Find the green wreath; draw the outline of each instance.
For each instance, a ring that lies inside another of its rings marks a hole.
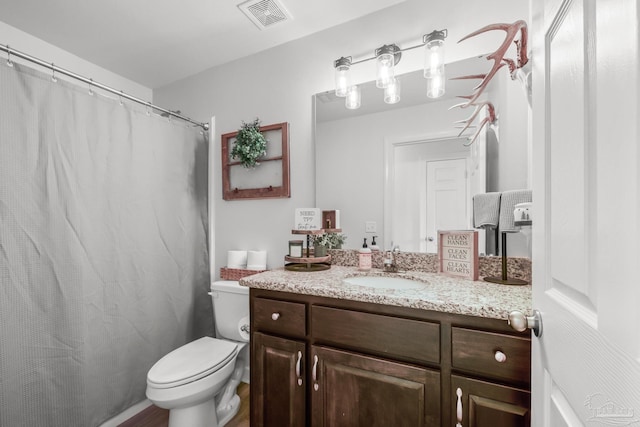
[[[260,164],[257,160],[266,154],[266,147],[268,141],[260,131],[260,121],[256,118],[253,122],[249,123],[242,122],[242,125],[237,134],[234,146],[231,152],[232,159],[239,159],[240,163],[246,168],[254,168]]]

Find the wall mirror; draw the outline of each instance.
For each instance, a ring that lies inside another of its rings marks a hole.
[[[316,207],[341,210],[342,230],[349,237],[344,248],[355,249],[361,247],[364,237],[369,244],[374,236],[381,249],[389,249],[397,244],[403,252],[437,252],[435,229],[472,229],[472,196],[478,192],[499,191],[529,188],[529,109],[524,91],[519,82],[512,81],[506,70],[495,77],[483,96],[494,104],[499,117],[494,129],[486,128],[474,144],[465,148],[466,138],[459,138],[454,122],[469,117],[473,109],[449,108],[463,100],[456,96],[471,94],[478,80],[447,80],[446,96],[435,100],[426,97],[426,83],[420,70],[400,76],[402,92],[398,103],[391,105],[383,102],[383,91],[370,82],[361,85],[362,101],[359,110],[345,109],[344,98],[337,98],[332,90],[314,95],[316,167]],[[483,55],[447,64],[446,68],[447,78],[487,72],[491,64]],[[439,185],[451,185],[455,187],[446,211],[433,212],[432,190]],[[528,247],[525,235],[514,233],[509,238],[509,256],[528,256]],[[489,235],[479,248],[492,247],[494,235]],[[474,133],[472,128],[465,135]]]

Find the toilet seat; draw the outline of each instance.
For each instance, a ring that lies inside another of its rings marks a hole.
[[[149,371],[147,377],[147,382],[150,387],[159,388],[171,388],[189,383],[210,375],[234,359],[238,351],[238,343],[209,337],[203,337],[174,350],[159,360]]]

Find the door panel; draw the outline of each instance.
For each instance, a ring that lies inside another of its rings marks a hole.
[[[305,362],[305,344],[297,341],[271,336],[256,332],[252,336],[253,353],[251,371],[251,414],[252,426],[271,426],[275,427],[298,426],[305,426],[306,415],[304,370]],[[296,374],[296,366],[300,357],[300,378]]]
[[[425,209],[426,213],[426,229],[421,234],[421,239],[426,245],[426,253],[437,253],[437,230],[463,230],[469,228],[469,211],[467,203],[470,198],[467,186],[467,162],[465,158],[448,160],[426,161],[426,179],[425,183],[426,201]]]
[[[533,233],[533,306],[542,312],[543,335],[532,342],[533,425],[546,427],[568,425],[628,425],[640,422],[640,319],[637,307],[640,300],[640,289],[637,285],[637,270],[640,259],[640,192],[639,71],[638,2],[634,0],[532,0],[533,124],[534,218]]]
[[[451,410],[454,415],[454,420],[466,427],[530,427],[531,423],[530,406],[530,393],[524,390],[455,375],[451,376],[452,404]]]
[[[356,426],[369,427],[403,426],[411,427],[440,425],[440,373],[432,370],[324,347],[313,346],[311,354],[319,359],[315,369],[316,377],[312,385],[312,426],[350,427]]]

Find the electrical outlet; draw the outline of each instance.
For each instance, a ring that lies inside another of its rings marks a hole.
[[[377,231],[377,225],[375,221],[366,221],[365,224],[365,232],[370,233],[376,233]]]

